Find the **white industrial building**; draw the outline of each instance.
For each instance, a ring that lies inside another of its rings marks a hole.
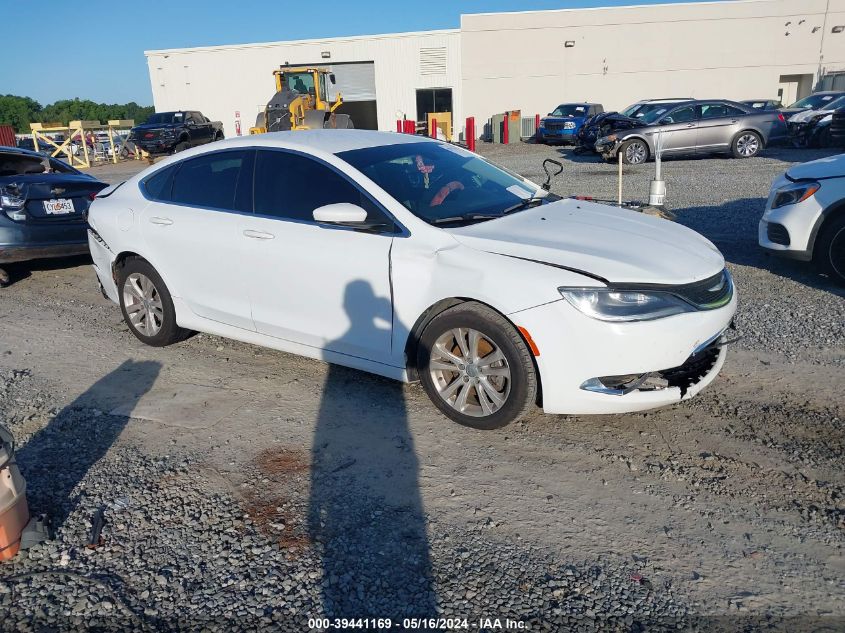
[[[751,99],[780,97],[786,105],[817,88],[845,88],[845,0],[727,0],[729,1],[462,15],[459,29],[338,38],[146,51],[156,111],[195,109],[223,122],[226,135],[245,134],[275,90],[271,71],[286,63],[330,67],[356,126],[394,131],[398,117],[424,121],[427,112],[451,112],[458,133],[466,116],[476,116],[478,130],[492,114],[520,109],[523,115],[544,114],[560,103],[575,101],[601,102],[606,109],[619,109],[642,98],[675,97]]]

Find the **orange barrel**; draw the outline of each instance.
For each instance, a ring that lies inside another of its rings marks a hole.
[[[11,559],[17,554],[20,546],[21,533],[29,521],[29,512],[25,494],[26,484],[14,460],[14,442],[11,434],[6,427],[0,425],[0,561]]]

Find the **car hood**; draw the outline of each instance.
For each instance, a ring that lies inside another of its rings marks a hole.
[[[565,268],[617,283],[684,284],[708,278],[724,269],[724,258],[714,245],[701,235],[676,223],[633,211],[595,203],[567,199],[540,206],[490,221],[447,230],[457,241],[471,248]]]
[[[789,117],[789,122],[794,123],[798,123],[807,121],[815,116],[832,112],[828,110],[818,109],[806,109],[798,112]]]
[[[845,153],[795,165],[786,172],[787,177],[793,180],[816,179],[820,179],[841,177],[845,176]]]
[[[560,123],[569,121],[577,124],[581,124],[590,117],[585,115],[583,116],[547,116],[541,118],[541,123],[545,123],[552,122]]]

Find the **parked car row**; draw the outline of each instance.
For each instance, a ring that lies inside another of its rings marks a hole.
[[[561,104],[540,121],[535,137],[536,142],[574,144],[577,151],[597,152],[609,160],[615,160],[621,150],[624,162],[632,164],[642,163],[655,155],[655,133],[660,131],[666,155],[680,155],[722,153],[744,158],[754,156],[766,146],[789,143],[797,147],[828,147],[845,144],[845,134],[834,134],[834,113],[841,109],[845,115],[845,91],[823,91],[805,97],[785,108],[777,99],[750,99],[738,102],[726,100],[704,100],[688,98],[669,98],[638,101],[620,112],[608,112],[598,103],[579,103]]]

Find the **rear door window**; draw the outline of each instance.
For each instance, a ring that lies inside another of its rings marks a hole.
[[[213,152],[181,162],[173,178],[170,202],[212,209],[226,210],[249,211],[251,206],[252,166],[254,151],[250,150],[227,151]]]

